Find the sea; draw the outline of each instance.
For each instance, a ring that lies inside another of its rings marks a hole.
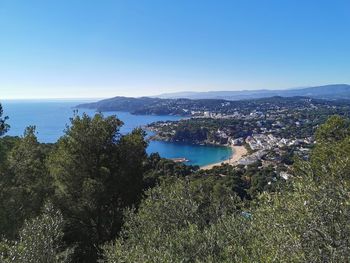
[[[89,109],[82,109],[76,110],[74,106],[87,101],[73,100],[3,100],[1,102],[4,111],[4,115],[9,117],[8,124],[10,125],[10,129],[7,135],[16,136],[22,136],[24,131],[25,127],[32,125],[36,126],[38,141],[45,143],[54,143],[63,135],[66,128],[70,123],[70,118],[74,116],[75,111],[79,114],[85,113],[92,116],[97,112]],[[157,141],[151,141],[147,149],[148,154],[158,152],[163,158],[185,158],[189,161],[186,164],[203,166],[219,162],[227,159],[232,155],[232,151],[231,147],[198,145]],[[135,128],[144,126],[155,121],[174,121],[182,118],[178,116],[134,115],[128,112],[114,111],[116,112],[103,112],[105,116],[115,115],[124,122],[121,133],[125,134],[131,131]]]

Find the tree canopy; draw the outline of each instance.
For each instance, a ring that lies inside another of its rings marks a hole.
[[[72,118],[63,135],[56,144],[42,144],[37,141],[35,127],[28,127],[21,137],[0,137],[0,260],[5,263],[34,262],[85,262],[89,263],[146,262],[347,262],[350,257],[350,121],[335,115],[318,128],[315,136],[317,141],[308,159],[301,159],[290,155],[291,175],[288,179],[282,179],[275,167],[268,165],[231,166],[226,164],[209,170],[200,170],[195,166],[188,166],[164,159],[157,154],[146,155],[145,133],[139,128],[126,135],[120,134],[121,121],[114,116],[108,117],[98,114],[92,117],[85,114]],[[4,135],[8,128],[0,107],[0,135]]]
[[[49,159],[48,166],[50,174],[53,178],[55,189],[55,203],[62,212],[66,222],[65,233],[65,239],[67,243],[76,247],[74,257],[74,262],[95,262],[99,252],[99,246],[115,237],[120,229],[123,221],[123,209],[136,205],[141,197],[143,184],[143,163],[146,158],[145,149],[147,145],[144,139],[144,133],[140,130],[136,130],[126,136],[119,133],[122,122],[113,116],[104,118],[101,114],[96,114],[93,118],[85,114],[73,118],[63,137],[58,142]]]
[[[316,146],[309,161],[298,160],[294,166],[294,176],[290,184],[271,192],[264,192],[248,206],[237,202],[231,211],[226,203],[223,210],[219,203],[207,199],[204,203],[197,203],[198,196],[189,194],[183,196],[184,188],[175,183],[170,191],[167,185],[163,185],[151,192],[138,212],[129,216],[124,228],[123,235],[112,244],[105,246],[105,262],[347,262],[350,256],[350,195],[349,167],[350,143],[349,129],[344,120],[334,117],[320,127],[318,136],[325,136]],[[218,215],[215,220],[208,220],[209,224],[203,224],[192,217],[206,219],[205,215],[199,213],[198,207],[211,207],[212,211],[226,211]],[[220,197],[230,197],[224,193]],[[327,129],[335,132],[325,132]]]

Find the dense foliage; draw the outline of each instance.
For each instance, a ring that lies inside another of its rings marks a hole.
[[[63,227],[64,221],[61,213],[53,207],[51,203],[47,203],[44,207],[41,215],[35,218],[25,222],[19,234],[19,241],[5,241],[0,244],[0,252],[2,253],[0,256],[1,262],[8,263],[24,263],[22,262],[31,263],[61,263],[70,262],[70,256],[73,249],[63,249]]]
[[[3,116],[3,109],[1,103],[0,106],[0,136],[4,135],[8,130],[9,129],[9,125],[6,122],[6,121],[8,118],[7,116]]]
[[[53,192],[49,175],[45,163],[46,156],[45,153],[46,147],[38,142],[35,135],[35,127],[30,127],[26,129],[23,138],[10,141],[8,138],[1,140],[0,147],[7,149],[2,155],[3,162],[0,168],[0,173],[1,177],[0,184],[1,189],[0,196],[1,196],[0,203],[0,233],[7,238],[15,238],[19,229],[22,225],[25,219],[37,216],[40,212],[45,201]]]
[[[1,137],[0,142],[0,259],[4,263],[31,262],[47,263],[52,262],[222,262],[347,262],[350,257],[350,160],[350,120],[335,116],[319,127],[315,135],[317,143],[307,160],[299,159],[287,150],[284,157],[291,167],[292,176],[287,179],[280,176],[278,167],[257,163],[246,166],[235,166],[224,165],[208,170],[200,170],[195,166],[188,166],[163,159],[157,154],[147,155],[145,151],[147,145],[144,132],[137,129],[125,136],[119,133],[122,122],[114,117],[104,117],[101,113],[91,117],[85,115],[73,117],[64,134],[56,144],[42,144],[37,141],[35,127],[28,127],[22,137]],[[0,132],[3,136],[9,127],[0,112]]]
[[[86,115],[72,119],[71,126],[67,128],[66,133],[58,142],[55,148],[50,155],[48,165],[50,174],[53,178],[53,182],[55,189],[55,202],[66,220],[65,239],[69,245],[76,246],[74,258],[75,262],[94,262],[99,251],[99,246],[115,237],[120,229],[123,219],[122,212],[124,208],[137,204],[141,197],[142,189],[143,162],[146,158],[145,148],[146,144],[142,131],[136,130],[126,136],[121,136],[118,131],[122,123],[114,117],[105,118],[98,114],[92,118]]]
[[[317,146],[310,161],[298,161],[295,167],[295,175],[291,184],[273,192],[265,192],[248,207],[234,200],[231,194],[223,192],[220,196],[222,203],[212,200],[198,199],[201,195],[193,194],[193,190],[183,182],[173,184],[171,190],[165,184],[151,191],[138,212],[128,216],[122,236],[112,244],[105,247],[105,262],[347,262],[350,256],[350,201],[349,168],[350,140],[348,123],[338,117],[334,117],[318,130],[317,137],[320,142]],[[202,207],[210,209],[212,217],[202,211]]]
[[[96,262],[102,244],[115,238],[120,229],[123,222],[123,210],[128,207],[137,206],[142,196],[144,184],[143,178],[147,156],[145,151],[147,144],[142,130],[135,130],[127,135],[122,135],[118,132],[122,122],[114,117],[104,118],[101,114],[97,114],[92,118],[86,115],[74,117],[62,138],[54,145],[41,144],[37,141],[35,127],[27,128],[22,138],[3,137],[0,143],[1,162],[0,169],[0,236],[7,240],[14,241],[20,239],[24,222],[39,216],[46,200],[51,199],[55,207],[63,215],[63,248],[75,248],[71,258],[75,262]]]
[[[208,240],[203,236],[197,235],[212,225],[217,224],[222,216],[238,212],[239,199],[234,195],[228,193],[223,195],[218,199],[198,185],[193,185],[183,180],[175,180],[174,182],[165,184],[161,187],[157,187],[151,190],[147,193],[147,197],[136,214],[131,211],[127,211],[127,222],[122,233],[122,237],[113,244],[105,246],[105,262],[186,262],[201,261],[207,259],[208,254],[220,248],[214,243],[208,244],[216,238],[211,236],[212,240]]]

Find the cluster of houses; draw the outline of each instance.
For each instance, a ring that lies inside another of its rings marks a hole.
[[[266,150],[259,150],[247,156],[240,159],[237,163],[240,165],[249,165],[254,163],[262,159],[266,154],[267,153]]]
[[[313,143],[312,138],[298,139],[294,139],[278,138],[271,134],[254,134],[245,138],[241,137],[242,138],[229,138],[228,143],[234,146],[243,145],[244,143],[248,144],[251,149],[255,152],[239,160],[237,164],[246,165],[252,164],[261,159],[266,155],[268,150],[274,149],[278,152],[280,148],[287,146],[300,146]],[[299,151],[302,155],[302,153],[307,154],[309,149],[307,148],[299,147]]]
[[[243,115],[241,114],[237,111],[231,114],[219,113],[220,112],[202,111],[191,111],[191,117],[196,118],[204,118],[223,119],[229,119],[238,118],[242,118]]]
[[[260,117],[264,117],[264,115],[263,113],[258,111],[254,111],[247,115],[239,112],[240,111],[235,111],[232,113],[227,114],[227,113],[214,112],[210,111],[191,111],[191,117],[196,118],[204,118],[223,119],[244,119],[248,120],[253,119]]]
[[[294,139],[278,138],[271,134],[265,135],[267,134],[253,134],[252,136],[248,136],[245,140],[245,141],[249,146],[252,150],[261,150],[261,149],[265,150],[270,149],[274,147],[278,147],[281,148],[287,146],[300,145],[304,144],[308,144],[310,143],[310,139]]]
[[[243,137],[239,138],[229,138],[228,143],[235,146],[236,145],[242,145],[244,142],[248,144],[250,148],[254,151],[259,150],[267,150],[276,147],[283,148],[281,147],[289,146],[307,144],[311,144],[312,142],[312,138],[298,139],[292,139],[280,138],[276,137],[272,134],[254,134],[251,136],[249,136],[244,139]]]

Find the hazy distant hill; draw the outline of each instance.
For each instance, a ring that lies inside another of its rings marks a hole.
[[[166,99],[143,97],[139,98],[123,97],[115,97],[113,98],[107,99],[92,103],[87,103],[76,106],[78,108],[82,108],[95,109],[102,112],[109,111],[125,111],[137,114],[171,115],[189,115],[191,110],[197,110],[216,109],[227,101],[220,99],[204,99],[200,100],[180,99]]]
[[[315,98],[332,100],[333,99],[350,99],[350,85],[344,84],[335,84],[333,85],[328,85],[312,87],[296,89],[278,90],[254,90],[232,91],[220,91],[198,92],[183,92],[162,94],[154,97],[161,98],[173,99],[177,98],[200,99],[217,99],[234,100],[251,99],[271,97],[275,96],[288,97],[301,96]]]

